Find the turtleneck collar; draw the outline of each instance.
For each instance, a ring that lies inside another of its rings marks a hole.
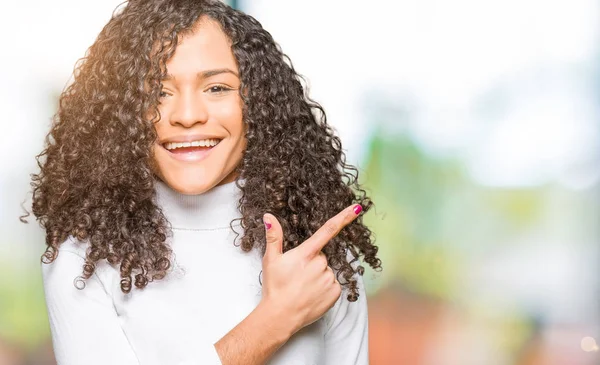
[[[185,195],[176,191],[158,179],[155,184],[157,193],[157,201],[171,225],[173,229],[204,230],[210,230],[230,227],[230,223],[237,218],[241,218],[241,214],[237,208],[238,201],[241,196],[241,191],[236,185],[235,181],[214,187],[205,193],[198,195]]]

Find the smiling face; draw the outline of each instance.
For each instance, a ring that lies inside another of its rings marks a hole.
[[[155,126],[158,137],[153,153],[158,175],[165,183],[178,192],[189,195],[203,193],[218,185],[236,180],[235,169],[240,162],[246,145],[244,124],[242,118],[242,102],[239,94],[240,82],[237,64],[231,50],[229,40],[216,22],[208,18],[202,18],[192,33],[182,37],[173,56],[167,63],[168,76],[163,82],[163,91],[158,109],[161,117]]]

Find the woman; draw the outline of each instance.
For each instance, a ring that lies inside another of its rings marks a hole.
[[[381,268],[369,229],[363,225],[360,213],[373,205],[357,183],[357,170],[346,164],[340,141],[327,124],[321,107],[306,97],[296,72],[271,37],[256,20],[217,1],[179,0],[132,0],[110,20],[75,71],[75,81],[63,92],[45,149],[38,157],[41,172],[33,177],[33,212],[46,230],[47,249],[42,258],[44,286],[57,364],[268,364],[368,364],[366,302],[358,256],[375,268]]]

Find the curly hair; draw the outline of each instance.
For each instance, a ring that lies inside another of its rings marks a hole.
[[[157,203],[155,189],[156,175],[151,149],[157,138],[154,123],[161,117],[157,109],[167,62],[173,55],[182,35],[190,32],[202,15],[217,21],[230,41],[233,54],[238,64],[241,83],[240,94],[243,101],[243,121],[246,125],[247,148],[237,170],[239,174],[236,184],[242,193],[238,205],[243,233],[240,242],[241,250],[265,249],[264,213],[270,212],[280,220],[284,233],[284,251],[294,248],[312,235],[331,217],[350,204],[361,204],[365,213],[373,204],[359,184],[357,168],[347,164],[340,140],[328,124],[323,108],[309,98],[295,69],[268,32],[252,17],[215,0],[132,0],[115,12],[85,56],[75,67],[74,80],[62,93],[44,149],[37,157],[40,173],[32,175],[33,200],[32,211],[46,232],[46,248],[41,261],[47,264],[56,259],[60,245],[70,236],[88,243],[82,278],[89,279],[101,259],[120,267],[121,291],[129,293],[133,285],[142,290],[150,281],[163,279],[171,266],[172,251],[166,239],[170,234],[170,225]],[[337,235],[323,250],[331,267],[336,270],[341,283],[349,289],[348,301],[356,301],[359,296],[355,274],[363,275],[364,267],[354,264],[361,256],[374,270],[382,267],[370,232],[360,216]],[[347,253],[352,253],[353,258],[349,263]]]

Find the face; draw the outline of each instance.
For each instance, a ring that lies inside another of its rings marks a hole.
[[[173,189],[184,194],[201,194],[218,185],[234,181],[237,176],[234,171],[241,160],[246,143],[244,126],[242,119],[242,102],[239,94],[240,82],[237,65],[230,47],[230,42],[217,23],[207,18],[202,18],[195,28],[194,32],[183,37],[177,47],[174,55],[167,63],[168,76],[163,82],[163,91],[159,107],[161,119],[155,124],[158,137],[153,153],[158,176]]]

